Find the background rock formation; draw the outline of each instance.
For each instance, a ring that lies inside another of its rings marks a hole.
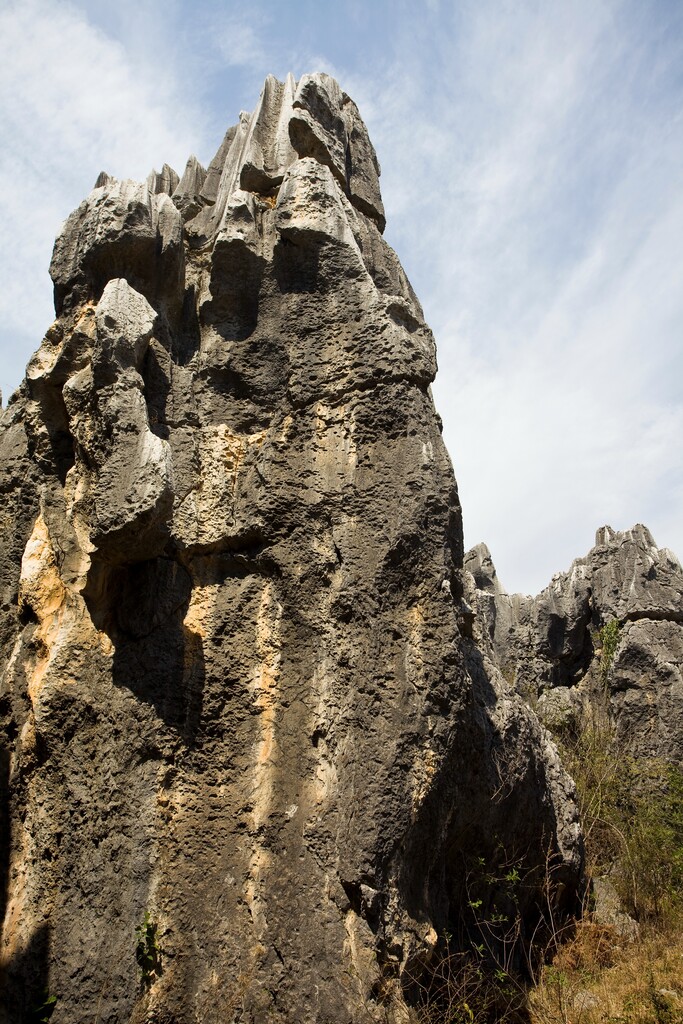
[[[606,526],[597,531],[595,545],[585,558],[576,559],[567,573],[557,574],[539,596],[508,595],[500,584],[488,549],[482,544],[468,552],[464,563],[473,576],[476,587],[475,604],[485,623],[495,661],[518,690],[536,705],[538,712],[551,728],[579,723],[605,701],[620,745],[638,757],[663,759],[683,766],[683,569],[672,551],[658,548],[648,530],[640,524],[629,531],[617,532]]]
[[[324,74],[300,79],[267,79],[256,110],[230,129],[207,171],[192,157],[181,178],[166,165],[141,184],[100,175],[94,190],[66,222],[51,261],[57,315],[2,421],[0,548],[2,696],[2,870],[5,1021],[28,1020],[46,991],[58,998],[52,1022],[339,1022],[406,1018],[411,982],[438,954],[440,936],[462,917],[469,856],[524,858],[526,868],[551,860],[558,902],[571,905],[582,857],[571,787],[547,736],[472,638],[470,609],[463,602],[461,520],[456,488],[428,388],[436,370],[433,338],[400,264],[382,237],[384,219],[375,154],[355,104]],[[134,933],[147,914],[161,944],[161,969],[139,978]],[[524,919],[533,926],[540,892],[529,886],[521,897]]]

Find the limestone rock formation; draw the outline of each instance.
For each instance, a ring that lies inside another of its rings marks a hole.
[[[622,746],[641,758],[661,758],[683,766],[683,569],[673,552],[657,547],[648,529],[641,525],[620,533],[606,526],[597,531],[595,545],[585,557],[575,560],[568,572],[557,574],[539,596],[507,595],[498,579],[489,551],[483,543],[466,554],[465,565],[474,578],[476,589],[474,601],[486,627],[493,658],[518,691],[537,702],[538,712],[550,727],[580,722],[605,695]],[[605,627],[612,628],[614,650],[605,649]]]
[[[464,911],[471,856],[521,858],[526,867],[550,863],[558,909],[570,907],[581,871],[581,844],[571,787],[546,733],[474,640],[463,590],[460,506],[429,389],[436,370],[434,341],[398,259],[384,240],[378,162],[357,108],[330,77],[309,74],[299,81],[267,79],[256,110],[228,132],[207,171],[192,157],[181,179],[167,166],[141,184],[102,175],[56,239],[52,268],[57,316],[3,416],[0,437],[0,561],[1,775],[4,1022],[29,1020],[48,993],[56,998],[52,1024],[331,1022],[410,1019],[411,983],[429,968]],[[531,930],[545,894],[527,885],[519,903]]]

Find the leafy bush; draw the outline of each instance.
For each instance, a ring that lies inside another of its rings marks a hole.
[[[592,877],[608,873],[628,912],[640,920],[655,920],[661,923],[676,915],[683,903],[683,774],[678,768],[658,759],[638,760],[621,750],[610,727],[594,725],[585,729],[572,740],[564,738],[561,742],[564,763],[577,785],[580,812],[586,841],[587,871]]]
[[[603,684],[605,683],[614,658],[619,641],[619,636],[620,626],[617,619],[611,619],[598,632],[597,637],[601,650],[600,669],[601,677]]]
[[[142,922],[135,929],[136,939],[135,956],[140,972],[143,986],[149,987],[152,983],[161,973],[161,950],[157,937],[157,924],[152,921],[150,912],[146,910]]]

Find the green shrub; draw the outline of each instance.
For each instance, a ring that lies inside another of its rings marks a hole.
[[[149,987],[152,983],[161,973],[161,950],[157,937],[157,924],[152,921],[150,912],[146,910],[142,922],[135,929],[136,939],[135,956],[140,972],[143,986]]]
[[[600,670],[602,682],[605,683],[610,669],[612,665],[619,641],[620,624],[617,619],[611,619],[598,631],[597,638],[601,649]]]
[[[500,843],[481,856],[473,852],[463,859],[461,885],[453,900],[461,908],[457,921],[451,922],[454,934],[446,933],[441,937],[436,957],[430,968],[408,983],[408,996],[420,1024],[528,1024],[527,991],[530,977],[536,969],[537,950],[532,946],[543,945],[542,957],[552,929],[552,921],[542,921],[545,911],[553,905],[554,882],[550,856],[544,864],[528,863],[526,857],[511,856]],[[536,910],[530,907],[532,897]]]
[[[57,999],[56,995],[50,995],[48,991],[45,991],[44,996],[39,1006],[37,1006],[30,1012],[29,1017],[31,1024],[48,1024],[49,1021],[56,1007]]]
[[[586,845],[587,869],[590,876],[609,874],[626,909],[639,920],[657,921],[664,924],[683,906],[683,772],[659,759],[635,759],[620,748],[612,729],[593,725],[585,729],[573,741],[565,738],[560,742],[565,766],[576,782]]]

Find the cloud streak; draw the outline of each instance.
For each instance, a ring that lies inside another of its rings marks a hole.
[[[102,168],[119,177],[144,177],[161,158],[183,167],[189,151],[200,143],[202,118],[198,109],[184,99],[161,65],[131,62],[124,48],[94,25],[85,14],[69,4],[40,0],[24,0],[6,5],[0,12],[0,94],[4,96],[0,117],[3,145],[0,160],[0,211],[6,238],[14,241],[0,252],[3,287],[0,297],[2,387],[5,397],[21,378],[24,364],[53,318],[47,272],[53,240],[64,218],[84,197]]]
[[[491,547],[503,581],[515,589],[538,590],[556,570],[590,546],[595,528],[606,520],[621,528],[645,518],[659,541],[683,551],[681,439],[683,426],[681,336],[683,301],[678,280],[683,247],[680,171],[683,161],[680,109],[681,34],[673,31],[664,5],[656,5],[663,19],[643,20],[635,4],[576,5],[477,5],[438,36],[415,26],[387,75],[359,80],[357,89],[385,168],[383,183],[390,238],[406,265],[437,336],[441,368],[435,391],[463,500],[467,544],[484,538]]]

